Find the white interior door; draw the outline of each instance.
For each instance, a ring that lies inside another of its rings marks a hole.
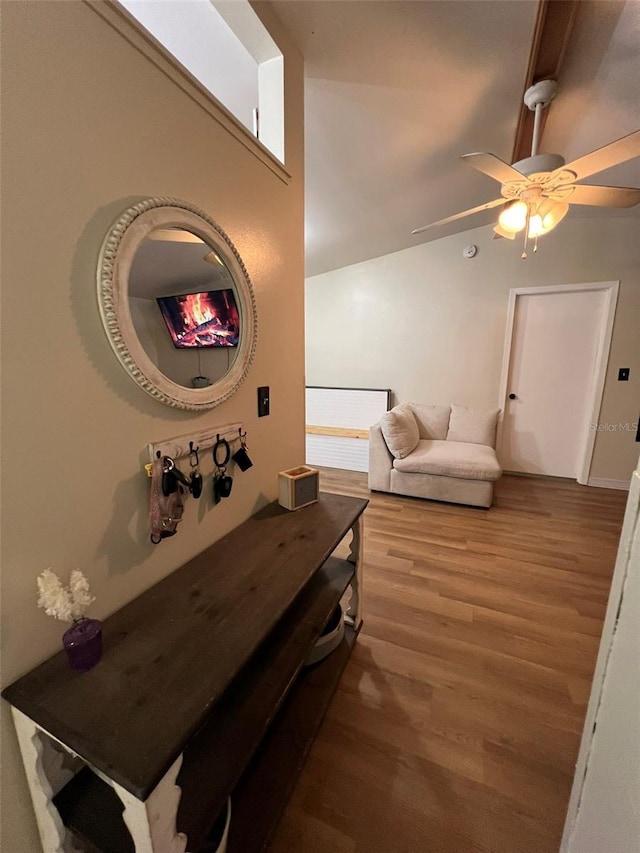
[[[602,360],[606,363],[607,352],[603,353],[610,301],[607,289],[575,289],[569,287],[552,290],[530,288],[527,292],[516,294],[505,397],[501,447],[501,462],[505,470],[579,479],[589,437],[590,422],[594,417],[594,397]]]

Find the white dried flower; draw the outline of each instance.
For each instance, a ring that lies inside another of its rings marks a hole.
[[[38,578],[37,582],[39,593],[38,602],[38,606],[44,608],[46,613],[62,621],[72,621],[70,596],[67,590],[63,588],[58,576],[49,569],[45,569]]]
[[[71,574],[69,588],[63,587],[58,576],[48,567],[37,579],[39,594],[37,605],[45,609],[46,614],[67,622],[82,618],[86,609],[95,599],[90,593],[88,581],[80,570],[74,570]]]
[[[89,585],[88,581],[82,572],[78,568],[71,573],[69,586],[72,603],[71,608],[71,612],[74,619],[81,618],[84,614],[85,610],[95,601],[95,596],[90,595]]]

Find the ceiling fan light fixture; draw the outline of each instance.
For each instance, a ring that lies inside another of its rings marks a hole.
[[[528,235],[529,238],[536,238],[545,234],[549,229],[545,229],[542,218],[539,213],[535,213],[530,216],[529,222]]]
[[[562,202],[558,202],[548,199],[538,206],[538,212],[542,221],[542,225],[546,233],[557,226],[567,214],[569,209],[569,204]]]
[[[505,231],[514,234],[524,229],[526,225],[528,207],[526,203],[522,201],[514,201],[507,204],[500,214],[498,222],[500,227]]]
[[[495,235],[494,239],[498,237],[506,238],[511,240],[515,240],[515,232],[506,231],[499,223],[494,226],[493,230]]]
[[[545,235],[555,228],[566,215],[569,208],[568,204],[547,199],[538,205],[537,209],[532,214],[529,221],[528,237],[535,238]]]

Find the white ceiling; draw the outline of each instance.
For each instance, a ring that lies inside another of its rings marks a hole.
[[[130,271],[128,288],[129,296],[154,300],[159,296],[164,296],[203,290],[216,290],[226,287],[233,287],[233,280],[226,266],[205,261],[203,257],[211,251],[210,247],[201,240],[188,232],[178,232],[177,237],[161,239],[157,237],[143,240],[134,257]]]
[[[483,214],[412,237],[411,229],[499,197],[499,185],[458,159],[461,154],[486,150],[510,162],[537,9],[537,0],[448,0],[444,2],[391,0],[274,0],[273,7],[305,57],[306,245],[308,277],[493,221],[495,214]],[[551,109],[541,149],[564,154],[567,160],[620,137],[639,126],[638,0],[582,0],[573,40],[561,78],[562,91]],[[635,166],[629,163],[591,182],[625,183]]]
[[[544,150],[562,153],[568,162],[638,129],[640,125],[640,1],[632,0],[581,0],[574,30],[561,75],[559,92],[550,109],[543,139]],[[636,159],[588,178],[587,183],[640,186],[640,160]],[[630,215],[626,212],[607,211],[607,215]],[[636,207],[630,214],[640,215],[640,207]]]

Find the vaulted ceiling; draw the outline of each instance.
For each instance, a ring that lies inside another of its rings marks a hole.
[[[500,193],[497,184],[459,160],[460,154],[486,150],[511,163],[538,10],[538,0],[391,0],[274,0],[273,7],[305,57],[306,230],[307,275],[313,275],[412,246],[494,220],[495,214],[485,213],[412,237],[414,228],[489,201]],[[548,115],[540,150],[561,153],[569,160],[635,130],[640,124],[640,4],[635,0],[581,0],[559,76],[560,92]],[[640,185],[640,160],[597,175],[589,182]]]

